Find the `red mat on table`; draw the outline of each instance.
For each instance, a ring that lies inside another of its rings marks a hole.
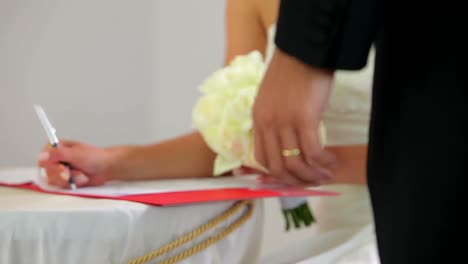
[[[182,191],[161,193],[145,194],[132,195],[114,196],[109,196],[82,194],[75,194],[56,192],[46,191],[31,183],[19,184],[15,185],[9,184],[4,184],[0,183],[1,186],[23,189],[39,192],[61,195],[75,196],[89,198],[111,199],[116,200],[123,200],[147,204],[159,206],[170,206],[186,204],[222,201],[231,200],[243,200],[263,198],[274,197],[310,196],[331,196],[338,195],[338,193],[333,192],[305,189],[258,189],[236,188]]]

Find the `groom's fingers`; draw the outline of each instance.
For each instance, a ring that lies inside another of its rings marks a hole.
[[[291,127],[283,127],[281,130],[281,144],[282,148],[281,153],[284,165],[287,172],[291,175],[295,177],[298,181],[302,183],[306,183],[310,182],[310,179],[313,174],[314,167],[312,167],[306,163],[304,159],[300,149],[296,131]],[[284,155],[291,152],[294,154],[290,156]]]
[[[307,123],[304,123],[299,125],[298,133],[301,149],[303,153],[303,158],[312,169],[313,173],[310,177],[308,181],[313,182],[319,181],[321,183],[332,181],[333,175],[330,169],[336,166],[337,162],[336,157],[332,154],[324,150],[320,142],[320,131],[316,128]]]
[[[282,153],[280,133],[279,132],[280,128],[271,128],[262,130],[265,138],[265,145],[267,156],[268,162],[268,169],[271,175],[276,178],[281,179],[285,183],[293,185],[300,185],[304,183],[300,178],[295,176],[292,171],[289,171],[283,159]]]
[[[260,127],[254,124],[253,129],[254,152],[254,156],[256,161],[265,168],[269,167],[268,166],[266,158],[266,155],[264,147],[263,136]]]

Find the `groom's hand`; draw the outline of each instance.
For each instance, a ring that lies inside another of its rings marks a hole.
[[[327,104],[331,89],[333,77],[333,72],[326,70],[311,67],[277,49],[263,80],[253,108],[255,155],[257,161],[267,168],[272,176],[290,184],[319,185],[330,181],[333,176],[329,168],[335,165],[335,157],[323,149],[320,143],[319,128],[323,112]]]

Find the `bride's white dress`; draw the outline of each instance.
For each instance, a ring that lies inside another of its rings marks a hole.
[[[380,263],[377,251],[371,206],[367,186],[357,185],[332,185],[324,188],[342,193],[339,197],[330,197],[320,198],[312,204],[313,212],[317,219],[315,233],[306,239],[293,243],[283,242],[286,246],[264,257],[261,262],[267,264],[283,263],[324,264],[363,264],[367,263],[374,264]],[[324,122],[327,132],[327,145],[343,145],[366,144],[369,121],[371,89],[374,51],[372,50],[369,57],[369,62],[366,68],[359,72],[337,71],[333,90],[328,108],[324,116]],[[274,47],[273,38],[275,31],[275,24],[269,29],[269,38],[266,55],[267,63],[271,58],[272,52]]]

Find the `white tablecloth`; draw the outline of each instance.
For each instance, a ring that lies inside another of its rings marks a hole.
[[[60,264],[87,263],[91,264],[112,263],[125,263],[134,258],[139,257],[193,230],[229,208],[234,202],[225,202],[161,208],[132,202],[100,199],[93,199],[45,194],[24,190],[0,187],[0,264],[7,264]],[[216,244],[180,263],[256,263],[261,242],[263,215],[262,200],[257,200],[254,204],[254,213],[252,218],[238,230]],[[208,235],[228,225],[233,221],[224,223],[217,229],[210,231]],[[202,240],[199,239],[188,243],[185,249]]]

